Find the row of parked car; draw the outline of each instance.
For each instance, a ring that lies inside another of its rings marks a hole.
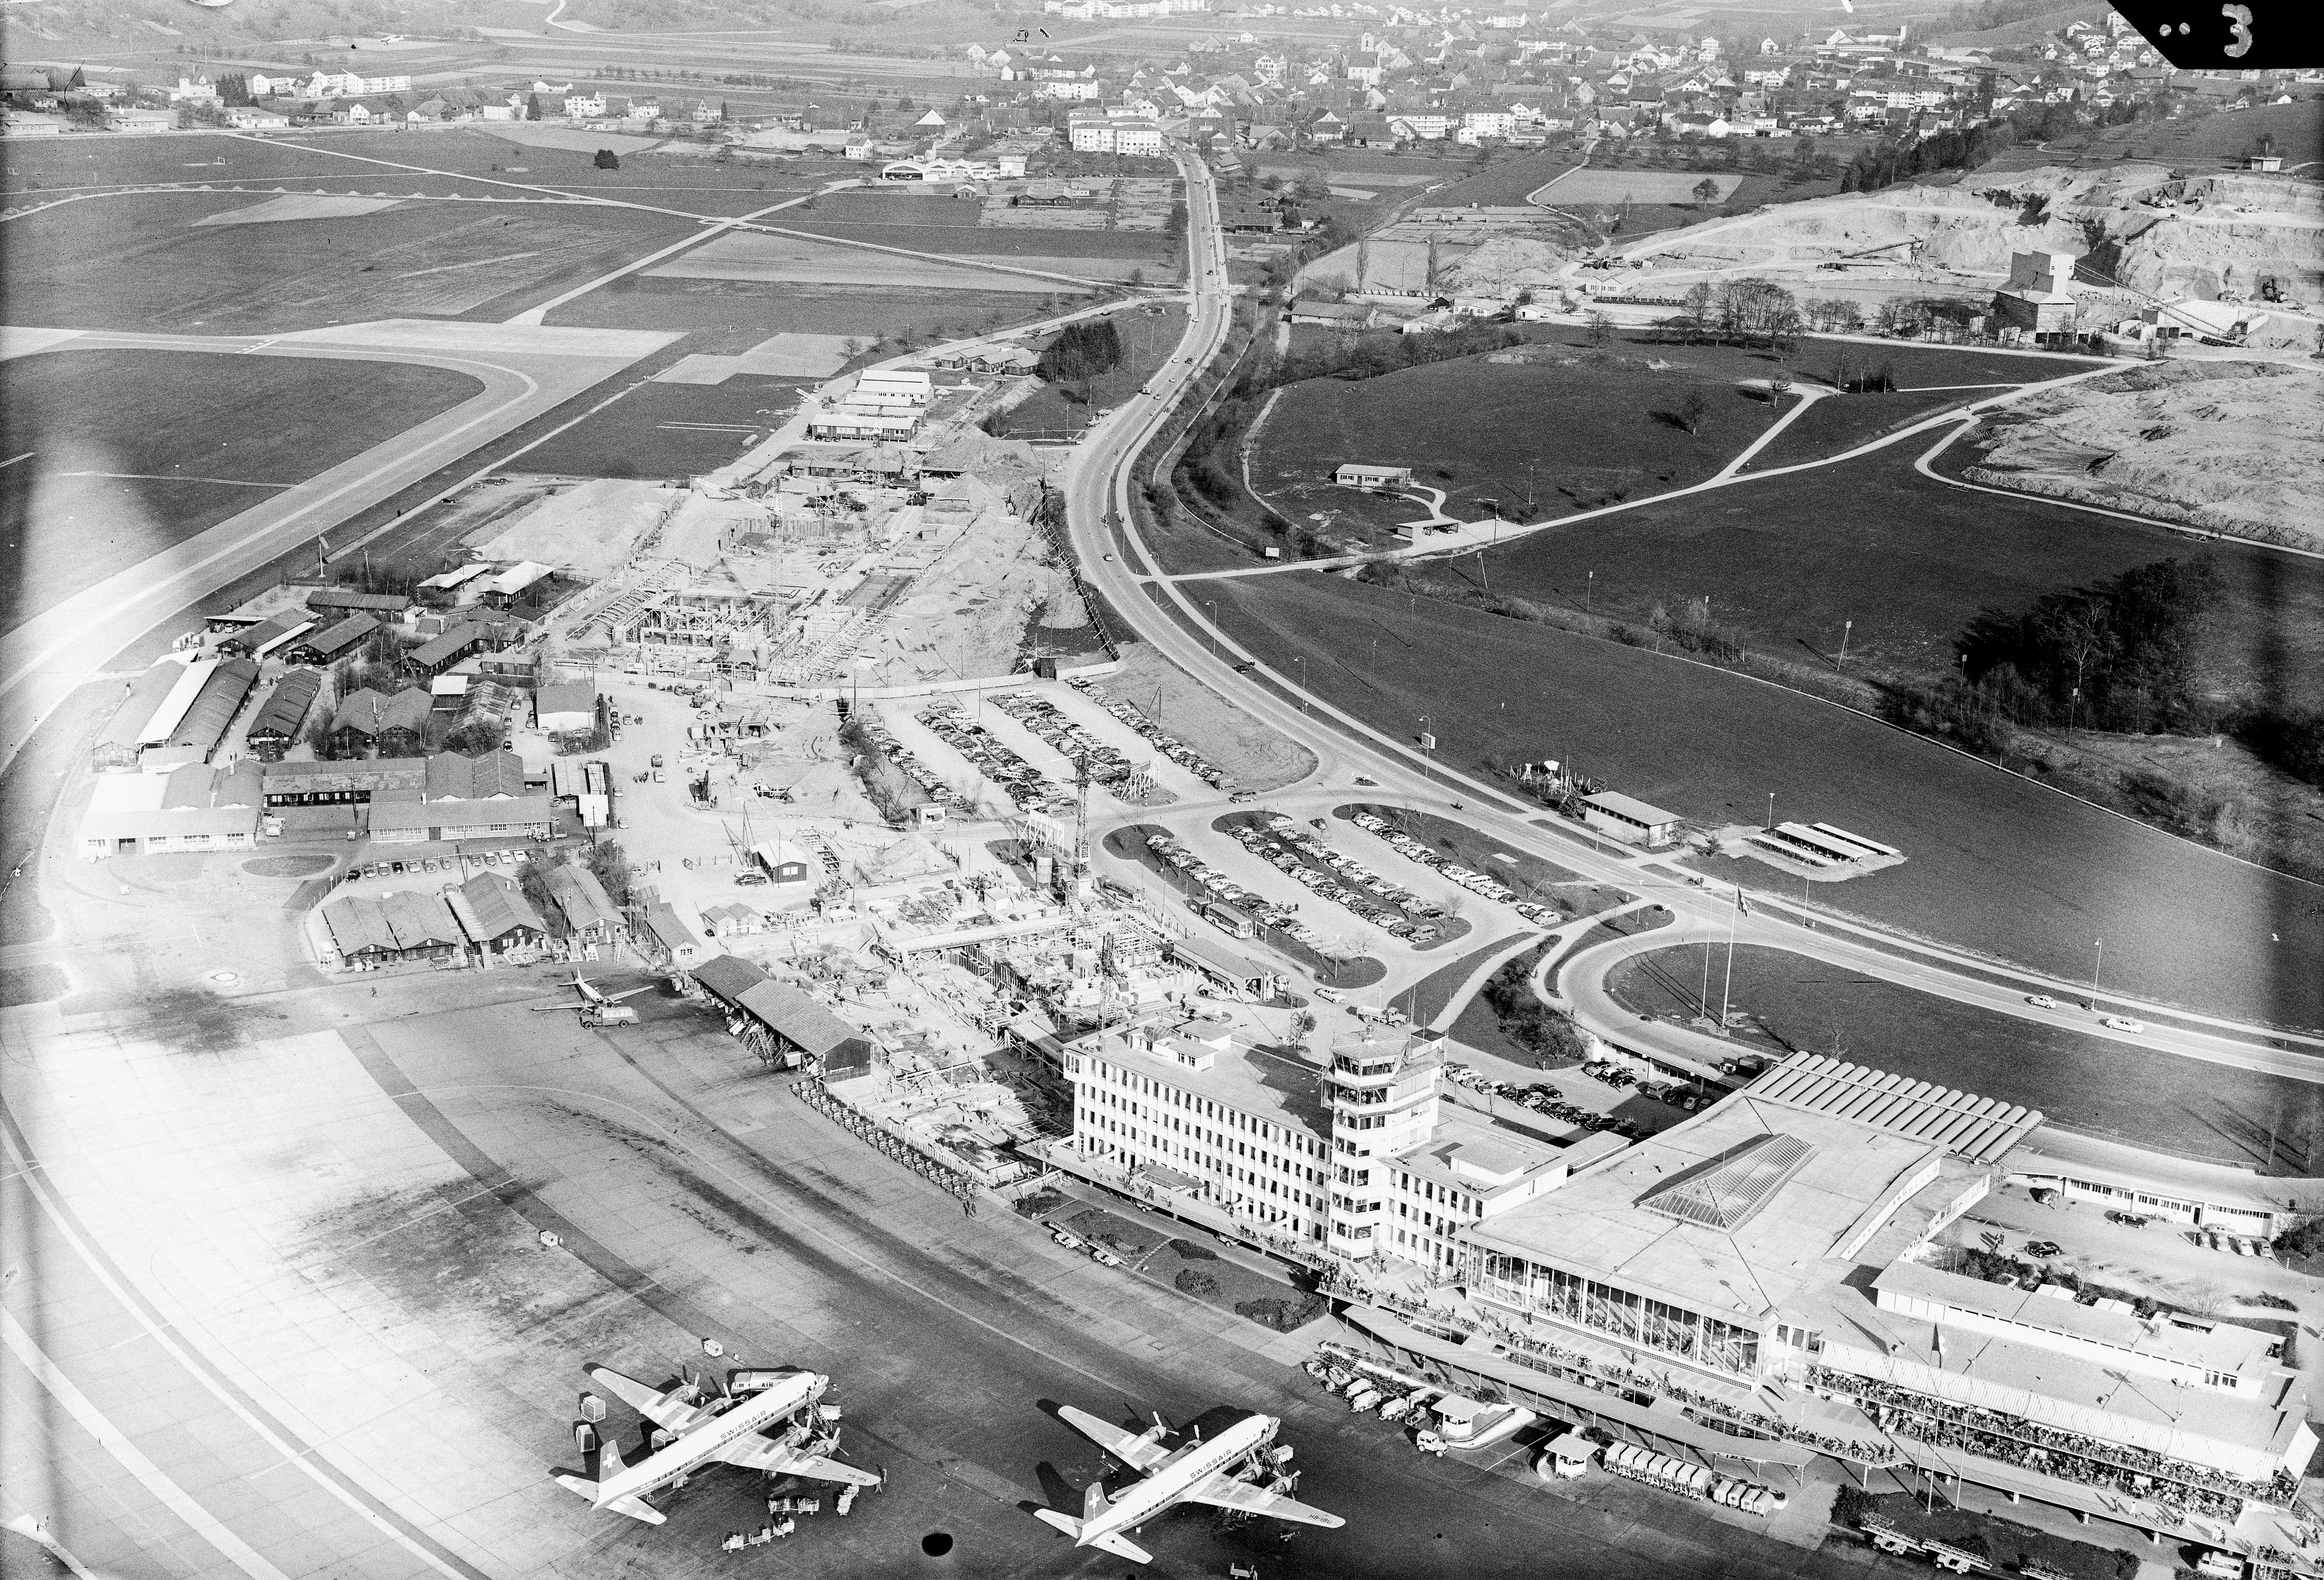
[[[956,701],[939,698],[917,716],[918,721],[969,762],[986,779],[1003,790],[1019,806],[1056,812],[1069,810],[1074,803],[1073,790],[1047,778],[1029,762],[973,720]],[[945,799],[966,809],[962,798],[946,793]]]
[[[1443,908],[1393,884],[1352,858],[1334,850],[1291,818],[1278,814],[1268,816],[1264,826],[1250,822],[1233,824],[1226,832],[1252,853],[1318,894],[1394,936],[1415,944],[1433,942],[1443,934],[1434,919],[1443,917]]]
[[[1508,906],[1539,927],[1554,927],[1564,919],[1557,907],[1519,898],[1514,890],[1489,875],[1461,865],[1372,813],[1357,813],[1352,819],[1357,826],[1379,836],[1406,857],[1428,867],[1465,889]]]
[[[1545,1082],[1523,1086],[1486,1076],[1465,1064],[1452,1062],[1444,1066],[1448,1078],[1475,1092],[1508,1101],[1579,1128],[1610,1131],[1634,1140],[1646,1133],[1644,1127],[1633,1121],[1590,1110],[1563,1098],[1561,1089]]]
[[[441,856],[373,862],[347,866],[342,874],[341,882],[351,882],[364,878],[437,873],[463,873],[478,866],[513,865],[529,860],[528,852],[514,848],[498,851],[470,853],[463,856]]]
[[[1128,701],[1111,698],[1084,678],[1067,682],[1151,743],[1167,757],[1214,789],[1224,789],[1227,775],[1192,749],[1165,731],[1135,705]]]
[[[1223,873],[1202,861],[1181,841],[1166,833],[1149,836],[1146,845],[1159,859],[1185,876],[1207,899],[1215,900],[1247,914],[1262,926],[1275,929],[1312,947],[1319,947],[1325,940],[1296,918],[1294,907],[1273,903],[1242,888]]]
[[[1002,692],[990,698],[992,704],[1066,759],[1085,763],[1090,779],[1101,784],[1111,785],[1128,780],[1136,772],[1136,765],[1124,754],[1070,718],[1044,697]]]
[[[899,743],[875,712],[866,712],[861,716],[865,730],[884,754],[927,796],[954,810],[973,814],[974,806],[949,787],[943,780]]]

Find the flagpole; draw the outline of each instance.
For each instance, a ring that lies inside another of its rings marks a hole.
[[[1728,1023],[1728,1012],[1735,941],[1736,918],[1741,908],[1741,892],[1738,884],[1733,892],[1733,903],[1730,907],[1729,927],[1722,988],[1721,1010],[1718,1030],[1724,1036]]]

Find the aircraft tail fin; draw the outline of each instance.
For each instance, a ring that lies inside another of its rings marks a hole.
[[[617,1440],[613,1436],[608,1435],[602,1437],[597,1464],[597,1479],[601,1482],[611,1480],[625,1468],[625,1463]]]
[[[1102,1481],[1093,1481],[1085,1491],[1084,1504],[1083,1518],[1084,1523],[1093,1521],[1109,1508],[1109,1501]]]
[[[1078,1541],[1084,1522],[1056,1511],[1045,1508],[1034,1511],[1036,1517],[1063,1531]]]

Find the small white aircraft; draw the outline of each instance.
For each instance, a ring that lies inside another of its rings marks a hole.
[[[579,1012],[585,1014],[603,1013],[622,1001],[649,991],[653,984],[650,984],[614,993],[607,993],[582,976],[576,969],[567,985],[575,989],[580,996],[580,1003],[532,1007],[535,1012]],[[634,1011],[623,1011],[623,1016],[634,1016]]]
[[[1086,1489],[1083,1516],[1079,1520],[1053,1510],[1036,1510],[1037,1517],[1074,1537],[1076,1547],[1091,1546],[1139,1563],[1150,1562],[1150,1555],[1120,1534],[1185,1501],[1329,1528],[1345,1525],[1342,1518],[1268,1491],[1242,1476],[1264,1473],[1291,1457],[1288,1446],[1268,1452],[1280,1428],[1279,1419],[1258,1414],[1242,1419],[1213,1439],[1194,1441],[1173,1452],[1160,1446],[1167,1429],[1160,1421],[1143,1434],[1132,1435],[1072,1407],[1060,1407],[1060,1418],[1145,1479],[1110,1501],[1101,1478]]]
[[[595,1483],[578,1475],[557,1475],[558,1484],[591,1501],[594,1509],[609,1510],[650,1524],[661,1524],[667,1517],[644,1501],[646,1496],[706,1464],[718,1463],[764,1472],[863,1486],[877,1486],[883,1477],[816,1454],[814,1408],[828,1385],[828,1377],[802,1370],[788,1372],[765,1391],[733,1402],[690,1403],[680,1389],[661,1392],[603,1365],[585,1368],[591,1378],[675,1437],[634,1465],[627,1465],[610,1434],[602,1443]],[[779,1437],[762,1435],[781,1426]]]

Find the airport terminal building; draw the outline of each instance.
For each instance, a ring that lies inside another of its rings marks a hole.
[[[1466,1260],[1456,1289],[1351,1308],[1349,1317],[1410,1365],[1464,1390],[1488,1389],[1560,1418],[1600,1424],[1670,1452],[1757,1470],[1833,1457],[1859,1475],[1890,1470],[1915,1487],[1968,1483],[2170,1538],[2324,1559],[2290,1504],[2315,1445],[2304,1388],[2277,1333],[2057,1283],[1988,1281],[1938,1235],[2012,1173],[2007,1159],[2043,1121],[2038,1113],[1815,1056],[1796,1056],[1706,1113],[1574,1172],[1533,1199],[1458,1232]]]

